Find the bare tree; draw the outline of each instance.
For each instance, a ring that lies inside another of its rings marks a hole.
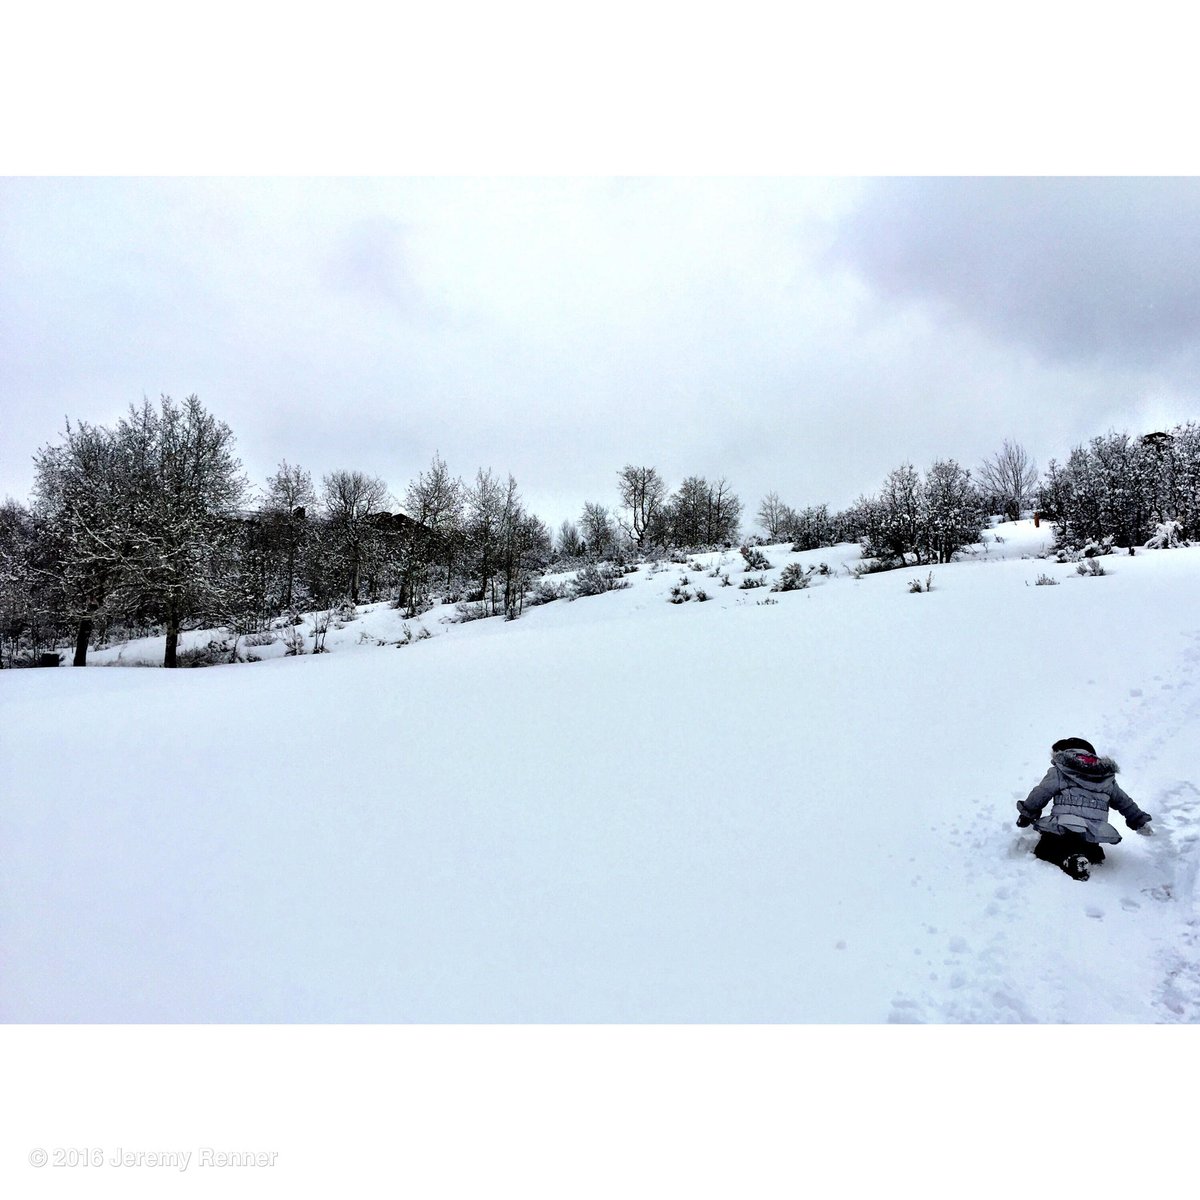
[[[722,478],[709,486],[706,538],[709,544],[737,543],[738,539],[740,521],[743,505],[726,480]]]
[[[351,603],[358,604],[362,577],[376,548],[377,526],[369,519],[375,514],[383,511],[388,494],[386,482],[358,471],[337,470],[324,477],[322,483],[322,498],[334,550],[338,555]]]
[[[466,496],[462,481],[452,476],[441,456],[436,453],[430,467],[408,486],[404,506],[413,523],[408,531],[401,601],[411,607],[416,604],[417,594],[428,586],[427,576],[438,561],[444,566],[445,580],[448,585],[453,573],[455,554],[461,540],[463,513]]]
[[[666,487],[655,468],[626,465],[619,473],[619,491],[622,504],[629,516],[622,524],[640,549],[648,535],[653,536],[662,516],[666,500]]]
[[[505,516],[506,491],[490,470],[477,470],[475,483],[466,492],[467,508],[465,526],[466,549],[469,560],[467,570],[478,582],[479,600],[494,604],[494,581],[501,564],[501,531]]]
[[[1022,446],[1006,439],[1000,451],[980,464],[979,473],[982,488],[1011,521],[1019,519],[1022,512],[1031,505],[1038,480],[1037,466]]]
[[[577,557],[581,552],[581,538],[579,528],[573,521],[567,519],[562,522],[558,532],[557,545],[557,551],[560,556],[568,558]]]
[[[758,521],[767,534],[773,541],[781,539],[786,533],[786,523],[792,511],[780,498],[776,492],[772,491],[763,499],[757,514]]]
[[[308,509],[315,504],[316,496],[310,473],[283,460],[276,472],[268,482],[263,508],[264,515],[270,523],[271,542],[277,543],[280,559],[280,601],[285,609],[292,609],[297,560],[303,547],[308,528]]]
[[[587,554],[594,559],[604,558],[611,553],[615,543],[615,533],[609,513],[603,505],[586,501],[580,521],[580,532]]]

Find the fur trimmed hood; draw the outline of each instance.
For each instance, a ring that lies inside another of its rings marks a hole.
[[[1111,757],[1091,755],[1083,751],[1074,749],[1066,749],[1052,753],[1051,761],[1055,766],[1071,775],[1087,781],[1099,781],[1111,778],[1119,773],[1119,766]]]

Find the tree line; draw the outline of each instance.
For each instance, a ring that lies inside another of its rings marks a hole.
[[[578,520],[564,520],[555,535],[525,506],[515,479],[481,468],[469,482],[453,475],[438,454],[395,503],[384,480],[356,470],[334,470],[315,482],[308,470],[283,461],[261,489],[251,489],[234,451],[234,434],[193,396],[180,403],[166,397],[134,407],[112,427],[69,422],[60,440],[37,451],[31,504],[7,500],[0,509],[0,665],[12,665],[44,648],[74,643],[74,664],[86,665],[88,650],[113,638],[165,634],[164,666],[177,666],[180,631],[221,625],[246,634],[298,613],[387,599],[413,616],[439,602],[458,603],[466,615],[517,618],[539,577],[548,570],[680,550],[734,547],[742,538],[743,505],[726,480],[688,476],[672,494],[657,468],[628,464],[617,473],[617,504],[586,502]],[[823,503],[796,510],[770,491],[755,514],[768,542],[790,541],[797,551],[856,541],[880,567],[946,562],[980,539],[992,514],[1014,519],[1035,509],[1054,524],[1058,548],[1143,544],[1166,524],[1183,540],[1200,539],[1200,426],[1190,423],[1140,437],[1111,433],[1074,448],[1062,465],[1052,459],[1043,475],[1022,446],[1010,441],[971,471],[952,459],[937,460],[922,474],[907,462],[890,471],[879,490],[834,513]]]
[[[69,422],[60,440],[37,451],[31,504],[6,500],[0,510],[0,665],[11,665],[46,648],[74,644],[74,665],[86,665],[89,649],[112,640],[155,633],[165,636],[164,666],[178,666],[181,631],[219,625],[250,634],[297,613],[387,599],[413,616],[440,601],[461,604],[465,615],[519,617],[535,580],[556,560],[584,557],[596,561],[672,544],[729,544],[737,538],[741,504],[726,482],[689,477],[672,496],[655,468],[627,466],[618,473],[618,505],[587,504],[578,523],[565,521],[557,539],[525,505],[515,479],[481,468],[469,482],[454,476],[439,455],[407,488],[396,505],[384,480],[356,470],[334,470],[315,482],[309,470],[283,461],[261,489],[252,490],[236,456],[233,433],[192,395],[181,403],[165,397],[133,407],[113,427]]]

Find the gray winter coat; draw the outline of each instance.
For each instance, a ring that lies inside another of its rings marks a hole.
[[[1137,830],[1151,820],[1120,787],[1114,778],[1120,769],[1110,757],[1096,758],[1076,750],[1062,750],[1051,754],[1052,765],[1044,778],[1017,807],[1020,813],[1033,819],[1033,824],[1039,831],[1053,834],[1078,833],[1090,842],[1118,843],[1122,838],[1106,819],[1110,805],[1118,811],[1131,829]],[[1053,801],[1049,816],[1039,816],[1047,803]]]

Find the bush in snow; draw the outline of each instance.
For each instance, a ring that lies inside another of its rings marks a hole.
[[[1175,548],[1188,544],[1182,537],[1182,524],[1178,520],[1168,519],[1158,524],[1153,537],[1146,544],[1146,548],[1158,549]]]
[[[811,575],[815,572],[815,567],[804,568],[798,563],[793,562],[785,566],[778,580],[771,590],[775,592],[782,592],[805,589],[809,586]]]
[[[932,591],[932,575],[931,571],[923,582],[920,578],[915,578],[911,580],[908,586],[909,592],[915,594]]]
[[[746,590],[764,587],[766,586],[766,579],[762,576],[755,577],[753,576],[746,576],[741,582],[739,586],[741,590]]]
[[[538,581],[530,593],[526,596],[525,605],[532,607],[549,603],[562,599],[567,599],[571,597],[571,587],[566,583],[557,583],[543,579]]]
[[[1059,581],[1044,573],[1040,573],[1035,582],[1035,586],[1048,586],[1057,585]]]
[[[578,572],[572,583],[574,598],[597,595],[607,592],[629,587],[629,583],[622,578],[624,571],[604,564],[589,564]]]
[[[298,626],[292,626],[284,635],[281,640],[285,648],[285,656],[300,656],[306,653],[306,643],[304,634]]]
[[[771,569],[771,563],[761,551],[748,545],[743,545],[739,550],[745,562],[745,570],[765,571]]]
[[[854,578],[858,579],[865,575],[887,572],[896,569],[900,565],[893,561],[883,559],[867,558],[862,562],[855,564],[852,568],[847,565],[847,570]]]
[[[235,645],[226,640],[212,639],[205,645],[177,651],[177,667],[201,668],[236,661],[236,652]]]
[[[1106,570],[1096,558],[1088,558],[1078,564],[1076,568],[1078,574],[1085,577],[1094,577],[1103,576],[1107,574]]]
[[[686,579],[671,587],[669,602],[673,604],[680,604],[688,602],[693,597],[686,587]]]

